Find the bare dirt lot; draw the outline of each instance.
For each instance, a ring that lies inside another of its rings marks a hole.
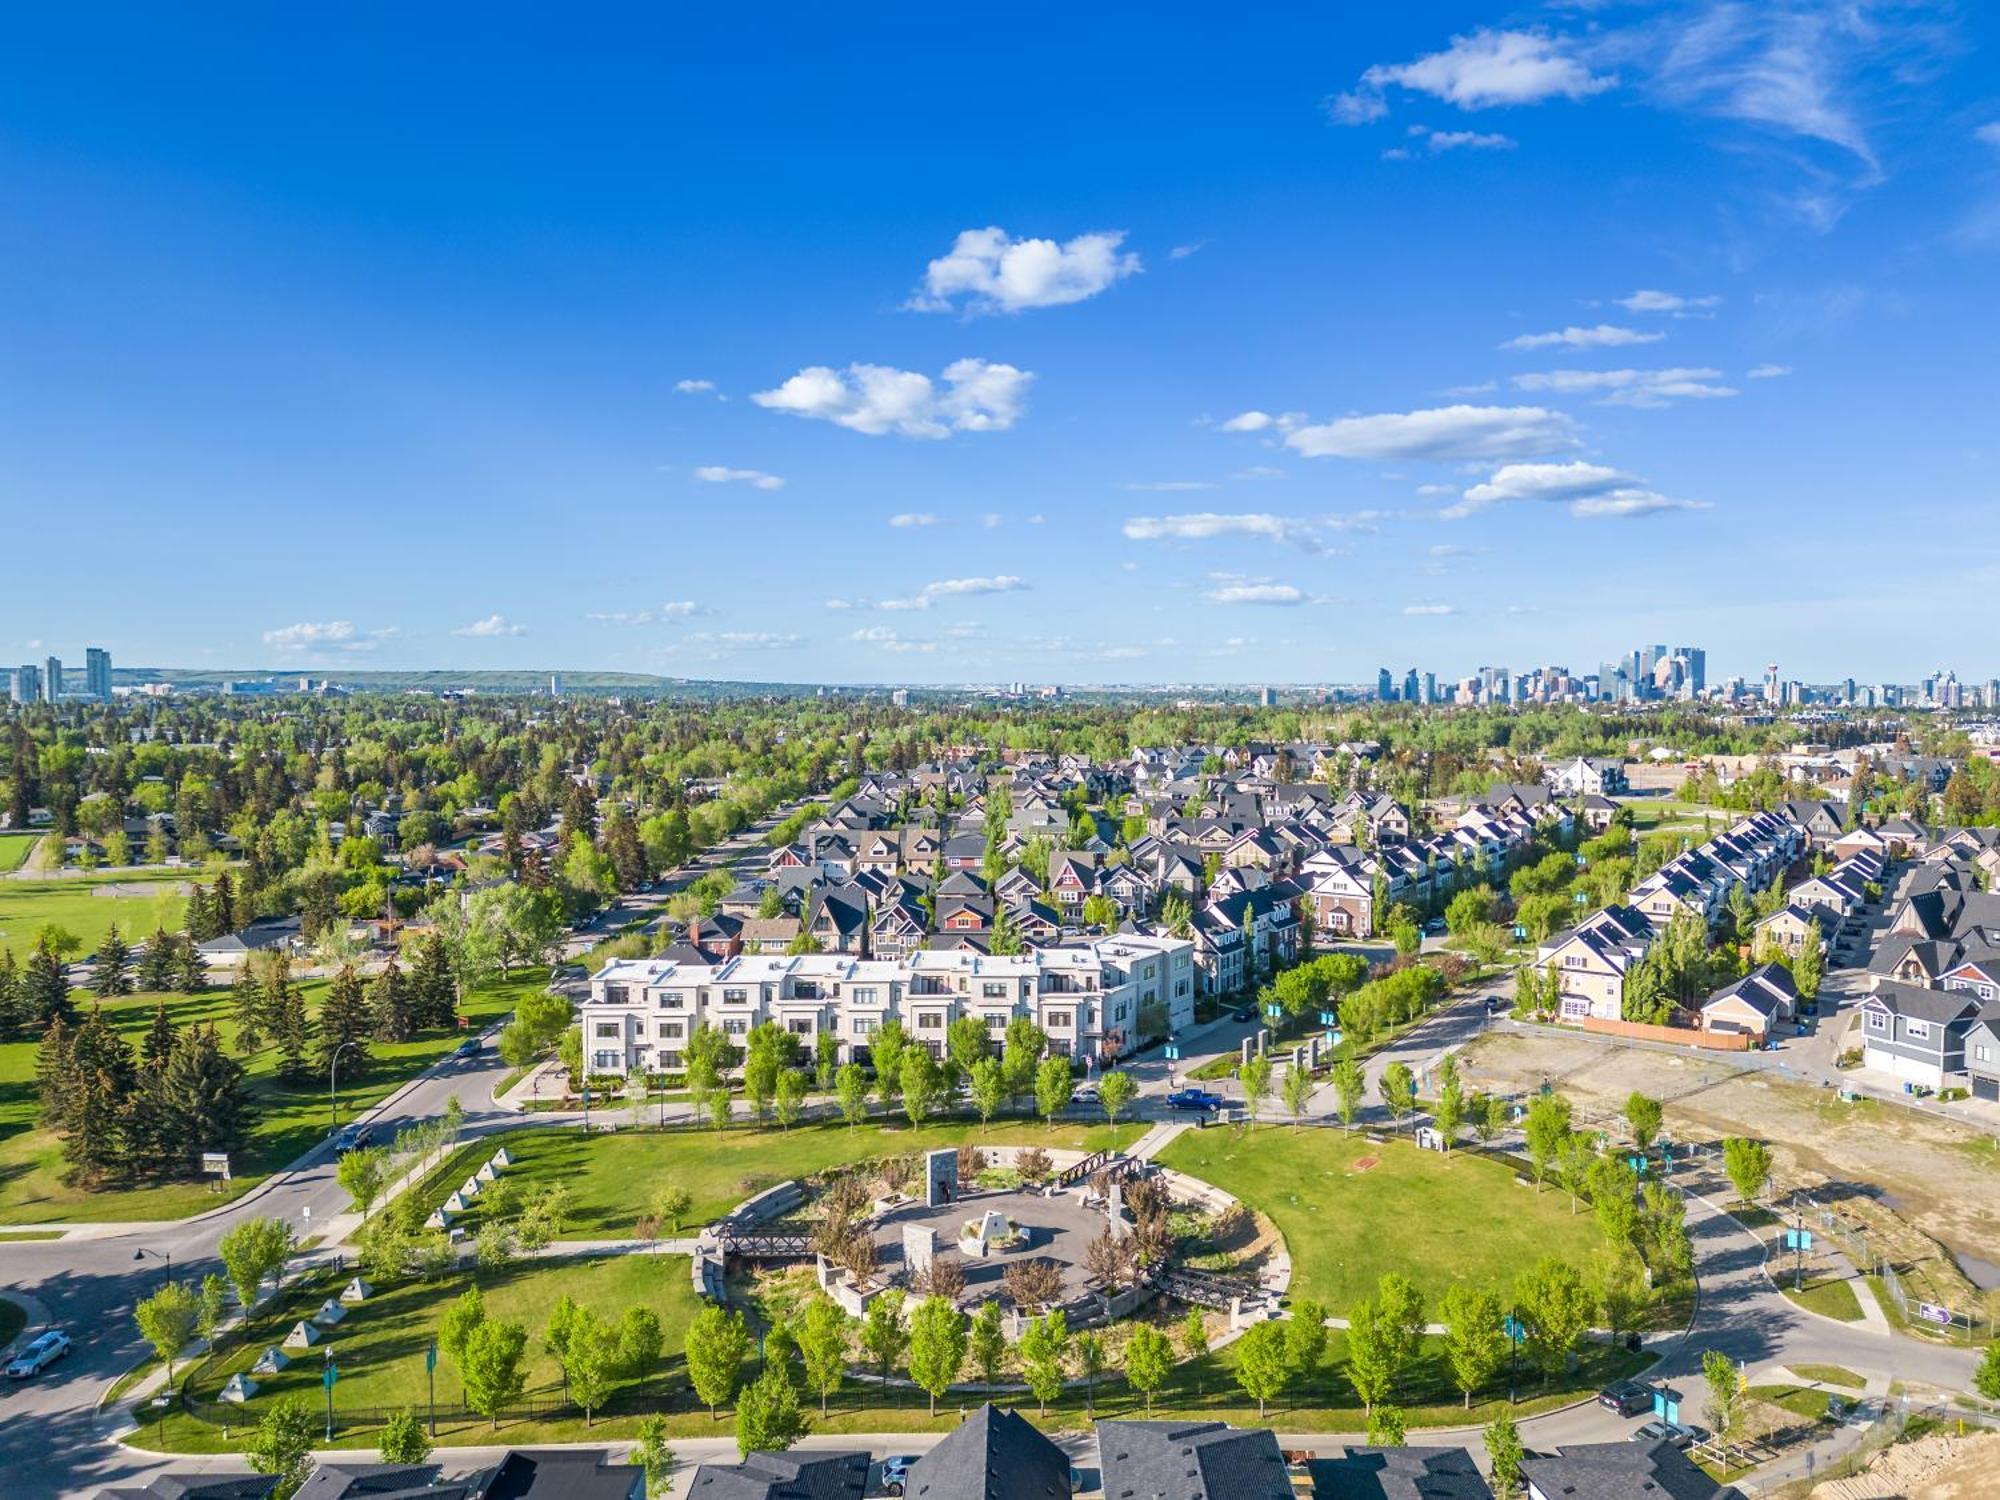
[[[1623,1135],[1618,1112],[1634,1090],[1666,1100],[1666,1131],[1675,1141],[1714,1142],[1725,1136],[1753,1136],[1771,1145],[1776,1195],[1803,1189],[1850,1223],[1866,1229],[1874,1249],[1898,1267],[1911,1294],[1958,1307],[1984,1305],[1988,1319],[2000,1312],[2000,1292],[1982,1292],[1970,1282],[1945,1246],[1993,1261],[2000,1238],[2000,1146],[1990,1137],[1953,1122],[1875,1101],[1841,1104],[1833,1091],[1746,1073],[1714,1058],[1624,1047],[1593,1039],[1513,1032],[1488,1034],[1463,1050],[1462,1067],[1471,1087],[1516,1094],[1537,1090],[1545,1079],[1573,1102],[1578,1121]]]

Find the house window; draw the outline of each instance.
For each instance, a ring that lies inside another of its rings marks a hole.
[[[741,1003],[747,1001],[748,997],[747,988],[725,988],[722,993],[723,1003]]]
[[[863,1004],[874,1004],[878,998],[875,988],[871,986],[854,987],[850,992],[850,999],[856,1003]]]
[[[1885,1016],[1878,1012],[1870,1012],[1868,1016],[1868,1026],[1870,1030],[1880,1032],[1887,1029]]]
[[[1004,1032],[1009,1024],[1009,1018],[1004,1015],[989,1015],[986,1019],[986,1025],[991,1032]]]
[[[942,1013],[921,1013],[917,1018],[917,1026],[919,1030],[929,1031],[941,1029],[943,1025],[943,1018]]]
[[[1049,1025],[1051,1029],[1069,1029],[1072,1024],[1072,1013],[1068,1011],[1052,1011],[1049,1015]]]
[[[662,1040],[679,1039],[683,1036],[684,1028],[682,1022],[660,1022],[657,1031],[658,1037]]]
[[[622,1054],[616,1051],[598,1050],[593,1053],[592,1066],[594,1071],[603,1072],[619,1071],[624,1065],[624,1059]]]
[[[1189,986],[1187,979],[1181,979],[1176,981],[1174,993],[1178,997],[1185,997],[1188,993]]]
[[[812,1036],[814,1029],[813,1022],[809,1019],[792,1019],[789,1024],[789,1028],[792,1034],[802,1036]]]
[[[867,1016],[856,1016],[851,1019],[851,1028],[854,1035],[859,1036],[871,1035],[876,1030],[876,1023],[875,1018]]]
[[[1929,1023],[1912,1020],[1905,1020],[1905,1033],[1907,1038],[1913,1040],[1927,1040],[1930,1033]]]
[[[1973,1057],[1975,1061],[1986,1062],[1992,1060],[1992,1049],[1984,1044],[1975,1044],[1973,1048]]]
[[[981,990],[982,997],[990,999],[1005,998],[1007,993],[1007,984],[1003,981],[984,981]]]
[[[747,1034],[748,1022],[746,1018],[730,1018],[724,1020],[723,1027],[724,1034],[728,1036],[739,1036]]]
[[[621,1022],[598,1022],[594,1030],[594,1036],[601,1040],[617,1040],[623,1037],[623,1027]]]

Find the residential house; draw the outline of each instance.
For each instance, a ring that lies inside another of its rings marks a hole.
[[[1312,1484],[1312,1500],[1492,1500],[1493,1492],[1467,1450],[1461,1447],[1398,1446],[1390,1447],[1346,1446],[1337,1456],[1311,1458],[1306,1465]]]
[[[799,1449],[781,1453],[752,1452],[739,1464],[698,1464],[689,1482],[686,1500],[864,1500],[871,1460],[866,1450],[832,1451]]]
[[[1766,963],[1751,970],[1748,974],[1716,991],[1700,1008],[1700,1028],[1707,1032],[1747,1035],[1761,1041],[1793,1017],[1800,998],[1789,970],[1780,964]]]
[[[1963,990],[1932,989],[1885,979],[1856,1006],[1863,1045],[1863,1065],[1898,1078],[1934,1088],[1944,1087],[1966,1072],[1966,1042],[1973,1025],[1981,1020],[1984,1007],[1977,995]]]
[[[1237,1429],[1218,1422],[1182,1421],[1100,1421],[1096,1426],[1104,1500],[1295,1500],[1285,1460],[1271,1431],[1264,1429]]]
[[[1545,767],[1544,778],[1557,796],[1573,798],[1587,794],[1610,796],[1625,792],[1628,788],[1623,762],[1617,758],[1579,756],[1568,761]]]
[[[1068,1500],[1072,1493],[1073,1471],[1067,1454],[1017,1412],[997,1408],[989,1402],[980,1406],[912,1464],[903,1484],[905,1500]]]
[[[1737,1488],[1720,1484],[1665,1438],[1644,1444],[1628,1441],[1562,1446],[1555,1453],[1524,1458],[1519,1467],[1529,1500],[1743,1500]]]

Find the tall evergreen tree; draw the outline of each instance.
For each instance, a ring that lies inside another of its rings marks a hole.
[[[145,1067],[150,1071],[160,1069],[176,1043],[177,1033],[163,999],[158,1002],[147,1034],[142,1045],[142,1057]]]
[[[225,870],[218,873],[214,883],[212,901],[212,918],[221,925],[217,936],[238,930],[243,924],[243,916],[229,872]]]
[[[441,935],[433,932],[420,941],[410,977],[413,1018],[421,1029],[440,1029],[455,1026],[457,1009],[456,986],[448,951]]]
[[[204,1151],[228,1151],[240,1148],[255,1117],[242,1065],[225,1053],[213,1024],[190,1027],[180,1035],[161,1078],[160,1093],[167,1127],[166,1136],[179,1152],[185,1169]]]
[[[58,1019],[74,1023],[75,1011],[63,962],[48,942],[41,942],[30,959],[22,985],[23,1009],[30,1021],[46,1024]]]
[[[90,1183],[130,1164],[128,1130],[130,1104],[134,1095],[135,1074],[130,1048],[97,1010],[78,1028],[69,1046],[69,1064],[73,1093],[63,1117],[64,1152],[72,1180]]]
[[[414,1032],[409,984],[393,959],[370,986],[369,1006],[376,1039],[388,1042],[406,1041]]]
[[[281,961],[273,966],[266,999],[270,1011],[273,1034],[280,1053],[278,1072],[284,1082],[295,1085],[310,1078],[311,1028],[303,992],[290,978],[288,963]]]
[[[50,1129],[61,1130],[75,1092],[72,1052],[73,1031],[62,1019],[58,1018],[47,1027],[37,1051],[36,1074],[41,1124]]]
[[[177,934],[172,937],[174,948],[173,973],[174,988],[180,993],[192,995],[204,992],[207,988],[207,966],[193,939],[185,934]]]
[[[161,927],[157,927],[147,942],[136,966],[136,984],[141,991],[155,993],[167,991],[172,987],[177,946],[174,938]]]
[[[25,1023],[25,1018],[20,974],[11,948],[0,949],[0,1043],[18,1039]]]
[[[98,999],[118,998],[130,994],[133,988],[131,973],[131,951],[114,922],[109,928],[96,953],[91,970],[91,989]]]
[[[231,1009],[236,1028],[235,1040],[238,1051],[252,1057],[264,1047],[267,1009],[264,986],[247,964],[237,975],[232,985]]]
[[[337,1052],[348,1043],[354,1043],[340,1057],[342,1070],[349,1079],[359,1079],[366,1073],[370,1058],[367,1045],[371,1020],[367,998],[353,965],[342,966],[321,1005],[318,1021],[318,1056],[320,1069],[329,1069]]]

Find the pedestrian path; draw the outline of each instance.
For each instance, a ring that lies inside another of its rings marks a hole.
[[[1127,1155],[1137,1160],[1150,1161],[1180,1134],[1191,1127],[1186,1121],[1175,1120],[1157,1122],[1128,1150]]]

